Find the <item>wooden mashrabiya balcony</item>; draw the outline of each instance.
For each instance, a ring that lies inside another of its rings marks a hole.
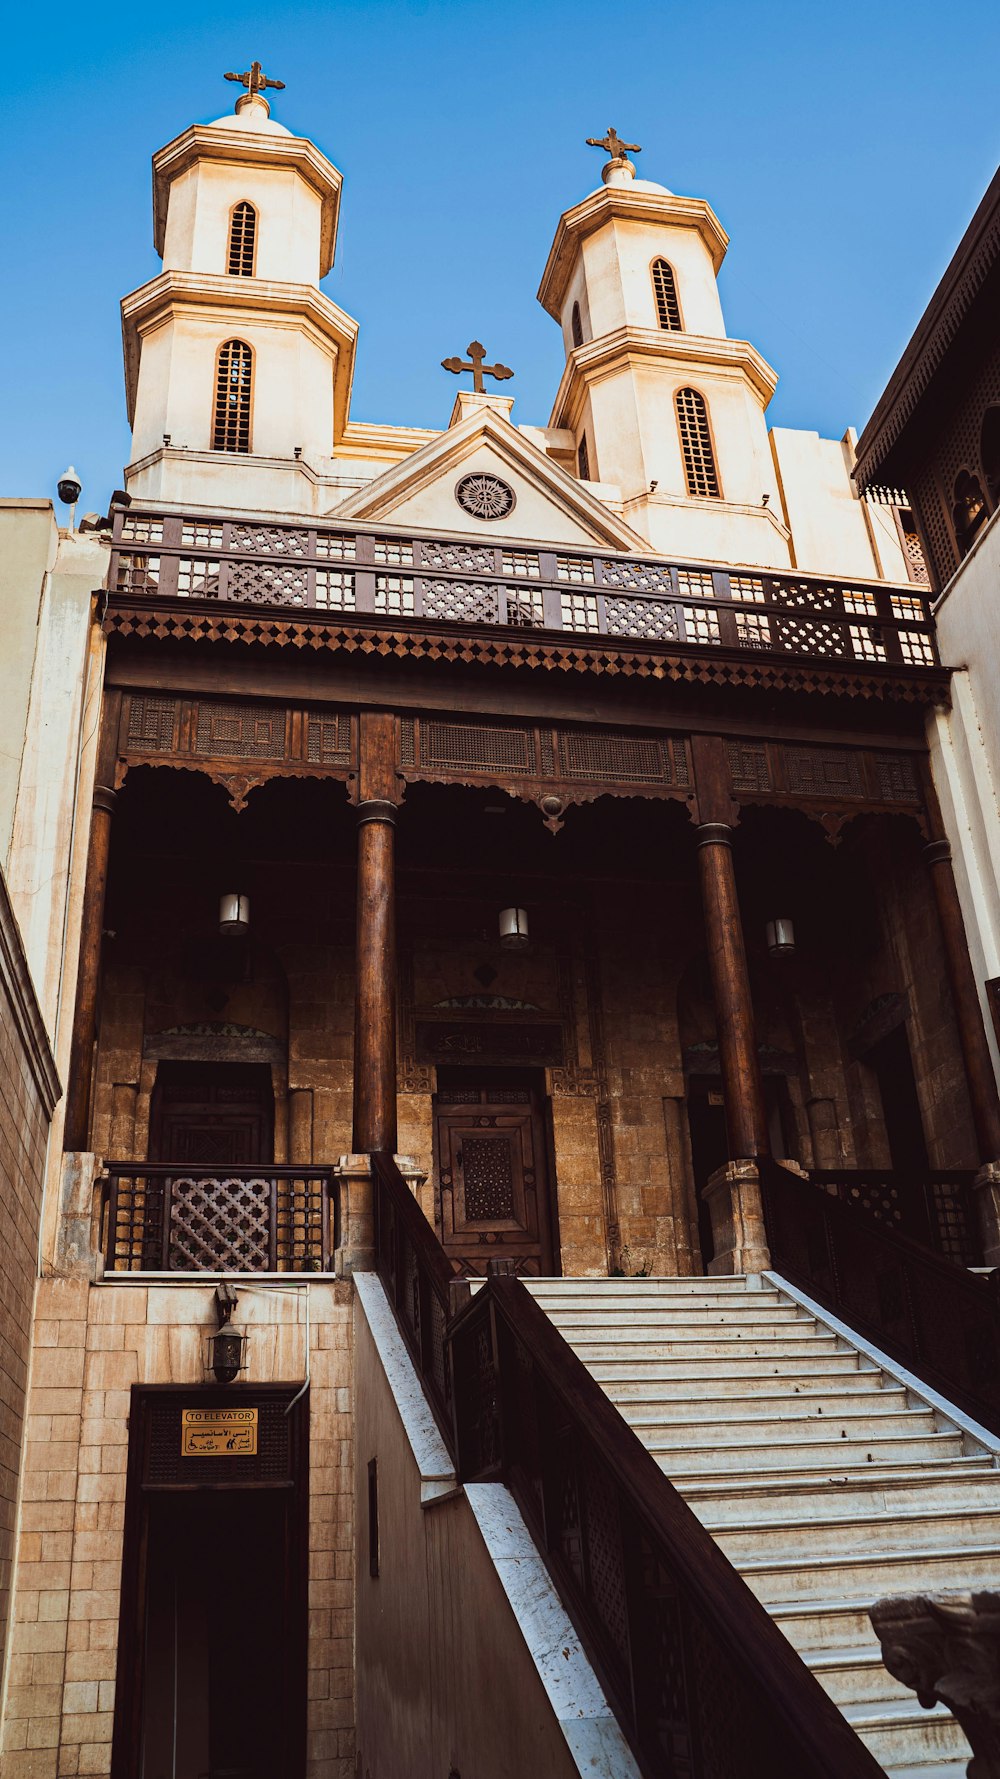
[[[102,1183],[103,1247],[107,1272],[262,1273],[329,1271],[338,1240],[336,1183],[332,1168],[320,1166],[286,1165],[155,1164],[137,1161],[107,1162]]]
[[[602,638],[606,647],[794,658],[846,669],[927,670],[940,665],[928,603],[919,586],[843,580],[792,571],[735,571],[643,557],[384,533],[329,524],[261,522],[170,514],[132,507],[115,509],[109,629],[124,629],[123,608],[146,604],[201,613],[220,606],[267,609],[341,629],[439,625],[540,632],[569,641]]]

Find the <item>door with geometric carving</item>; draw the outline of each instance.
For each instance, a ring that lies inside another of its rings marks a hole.
[[[273,1161],[274,1100],[270,1065],[258,1064],[160,1062],[152,1095],[148,1160],[173,1164],[256,1165]]]
[[[506,1263],[519,1274],[548,1276],[553,1270],[552,1214],[543,1120],[537,1094],[530,1086],[470,1084],[444,1088],[435,1097],[436,1146],[440,1200],[440,1238],[457,1271],[467,1275],[485,1275],[491,1261]]]

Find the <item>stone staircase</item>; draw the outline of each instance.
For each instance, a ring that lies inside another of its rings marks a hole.
[[[1000,1471],[994,1454],[766,1278],[525,1280],[534,1296],[639,1436],[883,1767],[895,1779],[960,1779],[971,1752],[956,1722],[942,1707],[928,1712],[884,1669],[867,1609],[880,1596],[933,1589],[996,1586],[1000,1576]]]

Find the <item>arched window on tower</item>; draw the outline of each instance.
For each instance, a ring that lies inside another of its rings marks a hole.
[[[688,494],[700,496],[721,497],[721,490],[716,466],[706,403],[702,395],[694,389],[684,388],[677,391],[675,401]]]
[[[581,313],[579,302],[574,302],[571,313],[571,331],[572,343],[575,348],[583,345],[583,331]]]
[[[955,480],[952,514],[956,540],[960,554],[964,556],[970,548],[977,533],[988,517],[988,512],[979,477],[964,469]]]
[[[682,331],[682,324],[674,270],[664,258],[656,258],[652,264],[652,281],[659,328],[671,331]]]
[[[254,276],[257,213],[253,205],[243,200],[235,206],[231,213],[227,265],[229,275],[249,277]]]
[[[238,338],[223,342],[219,349],[217,361],[212,445],[215,450],[243,453],[250,453],[253,362],[252,348]]]
[[[986,410],[981,431],[980,448],[980,459],[990,499],[994,507],[1000,506],[1000,405],[994,405]]]

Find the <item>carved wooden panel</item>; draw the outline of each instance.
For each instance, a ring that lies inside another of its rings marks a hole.
[[[228,789],[237,807],[242,806],[250,789],[270,777],[288,775],[348,778],[358,767],[357,719],[351,712],[328,707],[301,710],[281,703],[224,698],[195,699],[136,691],[125,695],[119,737],[118,783],[131,765],[147,762],[199,765]]]
[[[734,797],[751,800],[771,796],[807,806],[812,803],[882,807],[897,805],[919,810],[922,804],[916,756],[911,753],[823,745],[795,744],[729,737],[726,742],[726,755]]]
[[[514,1062],[536,1065],[560,1065],[563,1060],[563,1037],[561,1025],[551,1023],[531,1023],[459,1021],[435,1021],[423,1019],[416,1022],[415,1041],[417,1059],[425,1062],[472,1060],[486,1064],[502,1064]]]

